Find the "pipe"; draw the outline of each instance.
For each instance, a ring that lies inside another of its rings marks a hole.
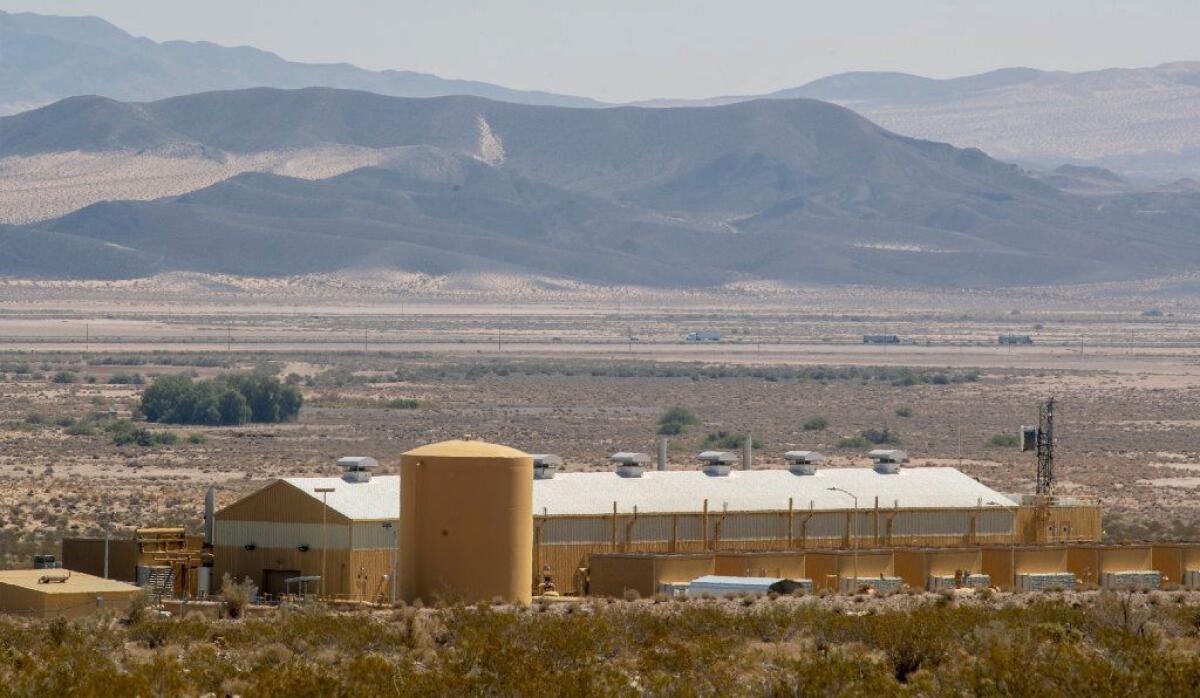
[[[742,462],[742,470],[748,470],[752,469],[753,461],[753,443],[752,434],[747,432],[743,445]]]
[[[657,471],[666,471],[668,462],[668,440],[666,436],[660,436],[658,443],[658,454]]]

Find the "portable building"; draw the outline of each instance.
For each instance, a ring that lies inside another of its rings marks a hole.
[[[74,618],[105,610],[122,611],[134,595],[141,591],[138,587],[124,582],[102,578],[65,569],[0,570],[0,611],[10,614],[36,618],[59,617]]]

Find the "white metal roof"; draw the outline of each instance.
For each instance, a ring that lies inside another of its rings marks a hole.
[[[400,480],[398,476],[375,476],[364,482],[348,481],[340,477],[301,477],[283,478],[283,481],[306,493],[318,501],[322,500],[323,494],[314,490],[318,488],[331,487],[335,490],[327,494],[329,509],[339,512],[351,520],[394,520],[399,518]]]
[[[945,467],[903,468],[896,474],[881,474],[870,468],[824,468],[811,475],[798,475],[786,470],[735,470],[724,476],[710,476],[701,471],[647,471],[639,478],[622,478],[611,472],[559,473],[554,479],[533,481],[533,514],[576,515],[611,513],[614,500],[620,513],[631,513],[635,505],[640,513],[677,513],[702,511],[706,498],[710,512],[786,510],[791,497],[795,509],[828,510],[850,509],[853,505],[850,496],[827,489],[835,486],[857,495],[859,508],[873,508],[877,496],[881,507],[922,508],[971,508],[979,505],[1013,507],[1014,501],[953,468]]]

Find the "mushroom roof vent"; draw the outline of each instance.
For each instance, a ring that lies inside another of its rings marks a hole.
[[[350,482],[369,482],[373,470],[378,467],[378,463],[374,458],[362,456],[342,457],[337,462],[343,469],[343,480]]]
[[[902,464],[908,461],[907,453],[903,450],[889,449],[877,449],[869,452],[868,456],[875,460],[874,469],[877,473],[884,474],[893,474],[898,473]]]
[[[562,458],[554,454],[532,454],[534,469],[534,479],[553,479],[556,469],[562,465]]]
[[[609,460],[617,466],[617,474],[622,477],[642,477],[645,467],[651,462],[651,458],[647,453],[631,452],[619,452],[611,455]]]
[[[788,451],[783,455],[789,464],[789,469],[793,474],[802,475],[814,475],[818,464],[824,462],[825,458],[823,454],[813,451]]]

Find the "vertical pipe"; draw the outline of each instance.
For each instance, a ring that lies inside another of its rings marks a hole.
[[[668,452],[668,440],[666,436],[660,436],[658,443],[658,455],[657,470],[666,472],[668,460],[667,456]]]
[[[702,538],[703,544],[703,550],[707,551],[709,547],[708,520],[708,501],[706,498],[703,502],[702,517],[702,526],[703,534]]]
[[[110,522],[106,521],[104,531],[104,548],[103,571],[103,577],[108,580],[109,577],[109,551],[110,529]]]
[[[672,553],[677,552],[678,546],[678,514],[674,514],[672,517],[672,523],[670,544],[669,549]]]
[[[214,520],[215,514],[215,487],[209,487],[206,493],[205,500],[204,529],[204,544],[208,547],[212,547],[214,543],[214,538],[215,524]]]
[[[793,547],[794,523],[793,516],[794,518],[793,498],[789,497],[788,503],[787,522],[786,549],[790,549]]]
[[[614,499],[612,507],[611,535],[610,546],[610,552],[616,552],[617,548],[617,503]]]
[[[874,510],[873,535],[874,545],[878,547],[880,543],[880,517],[879,500],[878,496],[875,496],[874,501]]]
[[[742,461],[742,469],[747,471],[752,469],[753,461],[753,441],[751,432],[746,432],[745,439],[743,446]]]

